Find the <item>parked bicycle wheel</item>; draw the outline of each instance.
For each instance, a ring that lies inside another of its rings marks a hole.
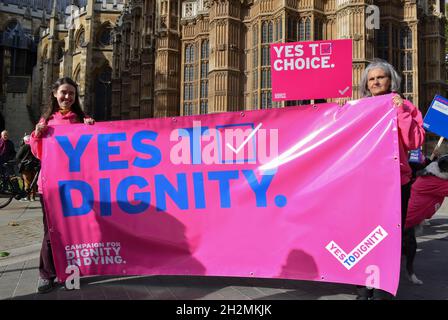
[[[14,189],[13,185],[9,179],[5,179],[5,180],[0,179],[0,209],[5,207],[11,202],[15,195]]]

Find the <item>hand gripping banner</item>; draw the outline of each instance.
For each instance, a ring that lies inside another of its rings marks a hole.
[[[48,211],[48,220],[53,253],[58,278],[65,281],[67,265],[77,265],[81,275],[195,275],[298,279],[364,285],[380,288],[395,294],[398,286],[400,262],[400,182],[396,118],[391,95],[351,101],[342,107],[332,103],[258,111],[249,111],[185,117],[104,122],[92,126],[81,124],[51,127],[44,141],[42,167],[44,200]]]

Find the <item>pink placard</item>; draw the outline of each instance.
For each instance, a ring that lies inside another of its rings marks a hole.
[[[272,92],[273,101],[317,99],[348,97],[352,96],[352,39],[337,40],[314,41],[290,43],[271,44],[270,52],[271,56]]]
[[[397,140],[396,112],[391,102],[391,95],[354,102],[341,107],[334,103],[269,110],[169,118],[105,122],[90,126],[82,124],[52,127],[44,141],[42,167],[44,200],[49,212],[48,218],[53,254],[58,278],[65,280],[67,265],[78,265],[81,275],[192,275],[282,278],[369,285],[395,293],[398,285],[400,260],[400,181]]]

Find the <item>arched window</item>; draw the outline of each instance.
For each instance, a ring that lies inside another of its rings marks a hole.
[[[82,26],[76,38],[76,48],[80,48],[85,45],[85,31],[83,27]]]
[[[268,41],[268,24],[267,22],[263,22],[262,25],[262,43],[267,43]]]
[[[193,113],[193,104],[191,103],[184,103],[184,107],[183,114],[185,116],[194,114]]]
[[[109,66],[105,66],[98,74],[95,80],[95,103],[94,114],[93,116],[95,120],[100,121],[106,120],[110,119],[111,103],[112,92],[111,89],[111,80],[112,70]]]
[[[274,41],[278,41],[279,37],[279,33],[278,24],[276,20],[275,25],[275,30]]]
[[[184,66],[184,82],[187,81],[189,81],[189,71],[188,66]]]
[[[305,40],[311,40],[311,20],[308,16],[308,18],[306,18],[305,23]]]
[[[73,74],[73,80],[78,84],[79,84],[81,80],[80,76],[81,74],[80,69],[80,65],[79,65],[75,68],[75,72]]]
[[[62,60],[64,55],[64,51],[63,47],[64,43],[63,42],[59,44],[57,50],[57,60]]]
[[[21,32],[21,27],[18,21],[14,20],[13,20],[9,22],[8,23],[5,30],[6,35],[5,40],[9,43],[6,43],[10,46],[15,47],[19,47],[20,43],[20,37],[23,32]]]
[[[186,46],[185,49],[185,63],[190,63],[190,51],[189,46]]]
[[[406,69],[403,70],[410,70],[414,69],[412,67],[412,60],[413,62],[412,56],[412,52],[407,52],[406,55]]]
[[[400,30],[400,68],[403,76],[402,87],[402,91],[406,97],[410,97],[412,100],[413,88],[413,69],[412,36],[412,31],[409,27],[405,27]]]
[[[270,22],[268,24],[268,42],[271,43],[273,42],[273,24],[274,23]]]
[[[107,27],[102,28],[98,36],[98,44],[101,46],[108,46],[112,44],[112,36],[111,38],[112,31],[112,27],[110,27],[110,25],[105,26]]]
[[[208,85],[209,55],[209,41],[206,39],[204,39],[201,44],[201,58],[200,91],[200,114],[206,114],[208,111]]]
[[[19,24],[17,20],[11,20],[11,21],[7,23],[6,28],[5,28],[7,32],[11,32],[17,30],[19,28]]]
[[[300,19],[298,22],[298,36],[300,41],[304,41],[306,39],[305,36],[305,23],[303,19]]]
[[[322,25],[319,19],[315,19],[314,24],[314,40],[322,40]]]
[[[268,105],[267,104],[268,109],[272,108],[272,95],[271,91],[268,91],[268,95],[267,99]]]
[[[200,112],[200,114],[207,114],[208,112],[208,101],[201,101]]]
[[[263,46],[262,49],[262,66],[269,66],[270,64],[270,47],[268,46]]]
[[[375,30],[376,34],[377,44],[377,52],[378,57],[389,61],[389,53],[388,55],[389,47],[389,23],[382,23],[379,30]]]
[[[380,47],[387,47],[389,43],[389,23],[383,23],[385,24],[381,24],[380,28],[381,32],[378,32],[377,37],[377,45]]]
[[[288,16],[287,19],[287,33],[288,41],[296,41],[297,39],[297,33],[296,18],[293,16]]]
[[[194,45],[192,44],[190,44],[185,47],[185,63],[193,63],[194,61]]]
[[[255,93],[253,95],[253,109],[255,110],[259,108],[258,103],[258,95],[259,94]]]
[[[282,31],[282,18],[279,18],[277,21],[277,40],[281,40],[283,36]]]
[[[262,104],[261,108],[264,109],[268,108],[267,107],[267,99],[266,92],[263,92],[261,96],[262,100]]]
[[[195,69],[194,61],[195,63],[195,44],[191,43],[190,44],[186,44],[185,49],[185,62],[183,67],[184,69],[183,97],[184,103],[184,115],[188,115],[192,114],[193,110],[193,103],[194,102],[190,101],[195,99],[194,91]],[[201,55],[203,48],[201,45]]]
[[[201,45],[201,53],[202,59],[208,59],[209,57],[209,42],[208,40],[204,40]]]
[[[272,108],[272,100],[271,93],[270,91],[266,91],[262,93],[262,104],[261,108],[264,109],[268,109]]]
[[[208,95],[208,82],[206,81],[201,81],[201,98],[203,97],[207,97]]]
[[[258,43],[258,25],[255,24],[253,27],[253,46],[256,46]]]
[[[401,29],[400,34],[400,48],[403,49],[412,49],[412,32],[410,28],[408,27],[404,27],[406,28]]]
[[[271,74],[270,69],[263,69],[262,74],[262,89],[270,89],[271,87]]]
[[[195,45],[191,45],[190,48],[191,62],[194,62],[195,58]]]
[[[18,48],[23,46],[22,41],[25,37],[25,35],[20,24],[17,20],[12,20],[7,23],[5,30],[5,34],[3,38],[3,45],[6,46],[11,47]]]
[[[262,41],[261,50],[261,88],[262,108],[267,108],[268,101],[267,97],[270,92],[271,82],[270,77],[270,47],[269,43],[273,42],[273,22],[269,21],[263,22],[263,37],[264,41]],[[258,84],[257,89],[258,91]]]
[[[253,90],[258,90],[258,71],[256,68],[253,73]]]
[[[208,79],[209,65],[208,60],[203,60],[201,64],[201,79]]]

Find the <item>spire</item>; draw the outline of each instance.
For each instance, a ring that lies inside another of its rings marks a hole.
[[[50,20],[49,27],[50,28],[49,35],[49,39],[53,39],[51,38],[55,36],[57,30],[57,26],[59,18],[59,14],[57,11],[57,0],[53,0],[53,6]]]
[[[48,25],[47,24],[46,8],[45,6],[44,9],[42,11],[41,25],[44,26]]]
[[[51,18],[56,18],[57,20],[57,0],[53,0],[53,6],[51,16]]]
[[[29,19],[33,18],[31,16],[31,11],[30,4],[28,3],[26,8],[24,12],[24,17],[25,19]]]

